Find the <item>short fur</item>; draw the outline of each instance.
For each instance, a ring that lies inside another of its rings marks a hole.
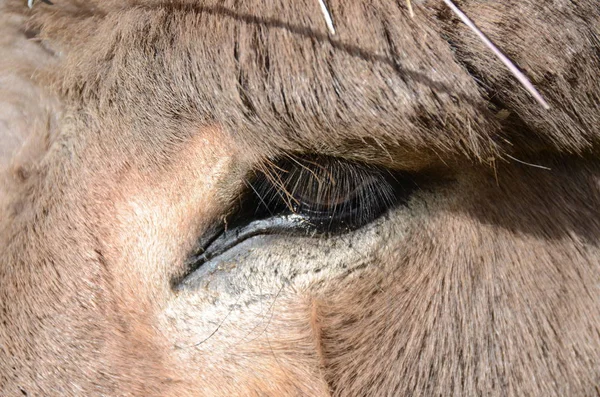
[[[415,395],[588,396],[600,394],[600,165],[597,158],[600,142],[600,11],[595,1],[510,0],[499,2],[464,0],[456,3],[526,72],[553,108],[549,112],[540,107],[472,33],[439,0],[412,1],[416,16],[410,17],[405,1],[328,1],[337,34],[330,36],[316,1],[176,1],[56,0],[27,9],[24,0],[1,0],[0,5],[0,329],[0,395],[161,395],[249,396],[320,395],[353,396]],[[331,240],[275,240],[226,272],[247,280],[233,284],[240,296],[207,288],[176,292],[170,282],[184,272],[185,259],[204,232],[227,216],[249,172],[290,153],[330,155],[427,175],[427,183],[404,205],[364,230]]]

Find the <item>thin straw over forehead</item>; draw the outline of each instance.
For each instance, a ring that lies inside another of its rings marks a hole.
[[[482,76],[470,69],[463,56],[468,49],[456,50],[456,42],[448,32],[460,32],[442,2],[419,4],[412,19],[405,3],[390,0],[345,2],[328,1],[328,9],[336,25],[336,36],[329,35],[317,2],[313,0],[266,2],[232,0],[221,2],[149,2],[131,9],[123,9],[98,21],[88,35],[81,35],[82,51],[74,51],[62,85],[74,98],[108,114],[115,113],[132,123],[131,133],[147,133],[148,127],[173,123],[219,123],[239,139],[252,145],[282,150],[338,151],[343,155],[350,153],[381,153],[396,149],[418,156],[465,155],[483,160],[496,152],[499,132],[506,134],[506,130],[492,114],[505,108],[497,93],[502,87],[479,86]],[[530,108],[537,106],[523,89],[512,85],[507,92],[514,105]],[[509,74],[503,65],[493,60],[486,71],[494,76]],[[518,117],[510,122],[519,127],[519,137],[531,127]],[[537,121],[552,118],[535,110],[526,110]],[[477,23],[477,13],[471,9],[470,15]],[[563,117],[558,108],[553,114]],[[133,96],[137,107],[131,107]],[[493,105],[488,101],[494,95]]]
[[[83,59],[78,55],[71,65],[74,71],[66,74],[65,88],[82,85],[84,97],[104,111],[130,112],[131,118],[156,124],[156,118],[177,118],[192,122],[218,122],[244,140],[288,149],[305,148],[318,149],[333,148],[341,143],[360,142],[364,145],[424,148],[474,155],[492,151],[490,137],[496,129],[476,84],[460,64],[455,61],[449,44],[441,38],[440,29],[423,15],[411,19],[405,6],[392,1],[383,1],[376,4],[353,2],[335,7],[336,36],[330,37],[317,4],[312,0],[265,4],[242,2],[235,6],[224,3],[202,6],[174,3],[145,6],[119,13],[118,18],[106,17],[91,36],[92,44],[96,49]],[[116,104],[132,96],[138,98],[138,108],[132,111]]]

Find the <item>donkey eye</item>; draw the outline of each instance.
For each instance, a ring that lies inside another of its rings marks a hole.
[[[201,237],[195,250],[188,259],[189,273],[193,272],[205,263],[220,255],[244,241],[259,235],[276,234],[317,237],[348,232],[370,223],[392,207],[405,202],[416,186],[410,176],[382,168],[330,157],[291,158],[271,163],[249,178],[247,193],[241,196],[237,209],[224,224],[216,225]]]
[[[372,221],[399,201],[407,198],[414,185],[408,176],[390,171],[386,169],[329,157],[313,157],[311,158],[292,158],[277,163],[256,174],[250,182],[250,191],[253,196],[250,205],[255,207],[254,217],[265,217],[281,215],[294,215],[303,221],[303,229],[318,233],[334,233],[348,231],[362,226]]]

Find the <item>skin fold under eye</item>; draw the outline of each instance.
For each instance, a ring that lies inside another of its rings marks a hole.
[[[227,225],[220,225],[204,235],[200,240],[197,249],[188,260],[188,267],[191,271],[253,236],[271,234],[299,235],[321,238],[336,234],[346,233],[368,224],[392,207],[405,203],[416,186],[410,175],[382,168],[332,157],[291,157],[271,163],[247,179],[248,190],[240,198],[240,203]]]

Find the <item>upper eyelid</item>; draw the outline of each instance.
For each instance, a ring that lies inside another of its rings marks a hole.
[[[338,195],[341,196],[345,196],[349,200],[353,199],[357,194],[364,190],[367,186],[374,185],[385,182],[382,178],[375,175],[362,175],[359,182],[354,186],[352,186],[352,190],[346,191],[347,192],[341,191],[341,188],[337,187],[338,191],[335,191],[336,188],[330,189],[329,191],[325,190],[320,193],[330,193],[329,196],[334,196]],[[309,199],[308,195],[305,196],[305,198]],[[293,194],[298,192],[293,191]],[[336,185],[340,187],[340,184]],[[318,195],[316,198],[319,199]]]
[[[321,164],[315,161],[306,161],[313,166],[318,167],[318,169],[312,169],[303,164],[298,161],[293,162],[291,169],[283,170],[286,175],[279,175],[278,180],[281,184],[286,185],[293,183],[295,188],[302,181],[307,182],[313,179],[317,181],[319,185],[324,185],[329,184],[335,186],[343,185],[340,181],[352,179],[360,182],[357,186],[364,184],[365,179],[371,180],[375,179],[379,172],[372,168],[350,162],[341,163],[332,161],[327,165]],[[283,187],[279,183],[274,187]],[[276,170],[273,174],[277,174]],[[271,181],[271,178],[266,179]]]
[[[260,189],[252,188],[262,204],[269,208],[271,204],[276,206],[284,203],[288,210],[293,211],[313,206],[321,207],[325,211],[329,206],[333,210],[343,208],[343,204],[356,200],[361,201],[361,206],[368,207],[373,206],[377,207],[390,202],[392,187],[385,169],[347,160],[325,157],[321,159],[312,157],[307,159],[286,159],[283,164],[274,162],[270,172],[263,173],[263,178],[259,183]],[[333,196],[335,202],[331,203],[326,202]],[[325,178],[320,177],[325,174]]]

